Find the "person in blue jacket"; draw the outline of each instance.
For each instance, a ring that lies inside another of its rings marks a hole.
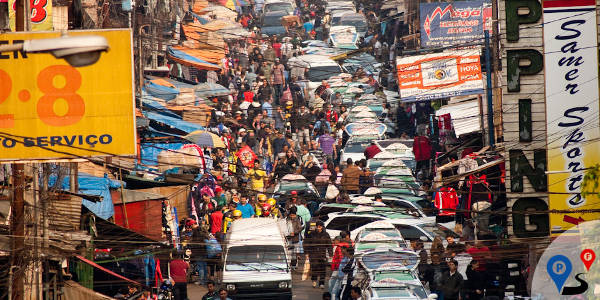
[[[250,218],[254,216],[255,215],[255,211],[253,207],[249,202],[248,204],[248,200],[247,196],[241,196],[240,202],[237,206],[236,209],[241,211],[242,213],[242,218]]]

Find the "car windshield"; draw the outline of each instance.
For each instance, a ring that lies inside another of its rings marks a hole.
[[[294,190],[303,190],[308,189],[308,185],[307,182],[301,181],[282,181],[280,185],[279,191],[288,192]]]
[[[357,143],[350,143],[352,144],[347,144],[343,151],[346,153],[363,153],[366,148],[368,145],[369,144]]]
[[[355,27],[357,31],[366,31],[367,27],[366,22],[365,24],[364,20],[358,19],[342,19],[340,23],[341,23],[341,25],[349,26],[353,26]]]
[[[236,246],[228,249],[226,261],[226,270],[232,271],[263,270],[279,270],[287,268],[287,260],[283,246],[273,245],[247,245],[243,246]]]
[[[367,228],[362,232],[360,237],[362,241],[363,240],[370,241],[387,240],[402,239],[402,238],[398,231],[393,229],[383,229],[371,228]]]
[[[451,236],[455,238],[459,238],[460,236],[451,230],[441,225],[437,224],[420,224],[419,227],[428,233],[432,236],[440,236],[444,240],[447,236]]]
[[[263,26],[266,27],[282,26],[281,23],[281,16],[277,15],[273,16],[265,16],[263,20]]]
[[[362,259],[362,261],[366,268],[373,270],[380,269],[395,269],[397,270],[406,269],[410,270],[414,268],[419,261],[419,257],[414,253],[399,253],[381,252],[379,253],[365,254]]]
[[[376,299],[387,298],[391,298],[396,299],[400,297],[405,297],[407,298],[411,296],[411,294],[407,287],[395,287],[393,288],[374,288],[375,293],[376,293],[378,298]]]
[[[307,79],[312,82],[321,82],[322,80],[326,80],[335,75],[341,74],[341,70],[339,66],[335,65],[330,65],[332,66],[324,66],[310,67],[308,70]]]
[[[288,3],[280,2],[282,3],[273,3],[265,5],[265,12],[280,11],[284,11],[290,13],[288,12],[293,12],[292,4]]]

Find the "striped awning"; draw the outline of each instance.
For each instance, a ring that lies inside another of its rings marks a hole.
[[[167,51],[167,55],[168,59],[183,65],[194,67],[198,69],[207,70],[219,70],[221,69],[218,65],[210,63],[200,58],[194,56],[185,48],[174,49],[173,47],[168,47]]]

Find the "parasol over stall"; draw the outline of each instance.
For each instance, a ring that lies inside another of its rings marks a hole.
[[[198,130],[185,135],[183,138],[194,143],[195,144],[202,147],[221,148],[225,148],[225,145],[218,135],[212,133],[207,131],[202,130]]]

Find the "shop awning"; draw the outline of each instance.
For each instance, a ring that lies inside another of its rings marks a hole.
[[[196,130],[206,130],[203,126],[176,118],[154,112],[148,111],[144,113],[148,119],[167,125],[173,128],[177,129],[186,133],[190,133]]]
[[[221,59],[225,57],[225,53],[224,50],[216,50],[196,49],[192,49],[187,47],[179,46],[173,46],[172,49],[181,51],[187,54],[210,63],[217,65],[220,63]]]
[[[457,137],[466,134],[481,131],[480,120],[480,112],[478,100],[471,100],[443,106],[435,112],[437,117],[446,114],[450,114],[451,116],[453,128]]]
[[[221,85],[214,83],[201,83],[196,86],[196,95],[203,97],[210,97],[225,96],[231,94],[230,90],[226,88]]]
[[[204,25],[210,22],[210,19],[207,18],[196,14],[193,12],[191,12],[191,15],[199,22]]]
[[[179,91],[174,85],[163,79],[153,79],[146,82],[144,86],[145,91],[152,96],[158,98],[168,101],[176,98],[179,93]]]
[[[204,60],[194,56],[188,50],[182,49],[175,49],[172,47],[168,47],[167,54],[168,59],[183,65],[194,67],[198,69],[205,70],[219,70],[221,69],[218,65],[210,63]]]

